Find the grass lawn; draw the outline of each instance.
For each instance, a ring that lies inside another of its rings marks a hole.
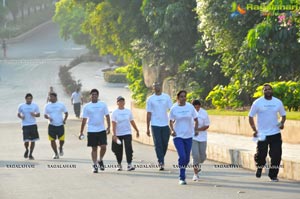
[[[249,111],[237,111],[225,110],[209,109],[211,110],[207,110],[208,114],[211,115],[216,115],[233,116],[248,116]],[[300,113],[299,111],[297,112],[294,111],[290,112],[287,111],[287,119],[292,120],[300,120]]]

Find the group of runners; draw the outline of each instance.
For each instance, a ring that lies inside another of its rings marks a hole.
[[[170,137],[172,137],[174,145],[178,154],[179,178],[179,185],[186,185],[186,169],[190,161],[190,157],[192,153],[194,174],[192,180],[198,181],[201,169],[201,165],[206,159],[207,137],[207,129],[209,128],[210,122],[207,112],[202,108],[199,100],[193,100],[191,103],[187,102],[187,93],[184,89],[177,93],[177,102],[173,103],[169,95],[162,92],[162,88],[160,83],[156,82],[153,85],[153,94],[149,96],[146,102],[146,109],[147,113],[146,118],[147,125],[146,135],[152,136],[160,172],[165,169],[165,158],[167,151]],[[105,167],[103,159],[107,150],[107,135],[112,131],[112,143],[111,148],[116,157],[118,165],[116,170],[120,171],[123,170],[122,163],[124,145],[128,172],[136,169],[132,164],[133,155],[132,138],[132,128],[136,131],[135,137],[139,137],[140,133],[130,109],[125,108],[125,98],[121,96],[116,98],[117,108],[110,114],[106,103],[99,100],[99,91],[93,88],[90,92],[90,102],[84,105],[82,110],[80,131],[78,135],[79,139],[83,139],[85,134],[85,126],[87,126],[87,146],[91,148],[91,157],[93,165],[93,172],[98,173],[99,169],[103,171]],[[285,118],[286,114],[282,102],[273,96],[272,88],[270,84],[265,84],[263,88],[264,96],[256,100],[253,104],[249,113],[249,123],[254,132],[253,136],[258,138],[255,160],[257,166],[256,177],[261,177],[262,169],[266,163],[265,158],[270,147],[271,166],[269,172],[269,176],[272,181],[278,181],[277,177],[282,153],[282,144],[280,130],[284,128]],[[57,94],[52,91],[49,94],[49,102],[45,105],[44,112],[44,116],[49,122],[48,131],[48,135],[54,154],[52,159],[57,159],[64,154],[63,148],[64,142],[64,125],[68,117],[68,112],[64,104],[57,101]],[[24,158],[34,159],[33,154],[35,143],[39,138],[35,117],[40,117],[40,112],[38,106],[32,102],[33,97],[29,92],[25,97],[25,103],[19,105],[18,112],[18,117],[22,119],[23,135],[25,149]],[[281,121],[278,123],[277,113],[281,114]],[[253,117],[257,115],[257,126],[255,123]],[[60,141],[57,148],[56,140]]]

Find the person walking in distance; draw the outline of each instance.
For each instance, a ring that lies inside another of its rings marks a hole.
[[[4,58],[8,57],[7,56],[7,45],[5,40],[3,38],[2,43],[3,57]]]
[[[192,153],[193,161],[194,175],[192,179],[194,181],[198,181],[199,179],[199,173],[201,170],[201,165],[206,159],[207,138],[207,129],[209,128],[210,122],[208,115],[206,111],[206,110],[201,107],[201,102],[198,100],[193,100],[192,104],[197,112],[198,114],[198,127],[194,131],[198,131],[198,135],[194,135],[193,137],[192,146]]]
[[[168,111],[172,106],[172,101],[169,95],[165,93],[162,93],[161,84],[158,82],[154,82],[153,85],[154,94],[149,97],[146,102],[146,106],[147,116],[146,120],[147,124],[147,128],[146,132],[149,137],[150,135],[150,122],[151,124],[151,128],[155,150],[158,161],[159,166],[159,170],[164,170],[164,158],[166,154],[168,148],[168,144],[170,136],[170,130],[168,124]]]
[[[135,169],[132,165],[132,158],[133,154],[132,143],[132,137],[131,126],[135,129],[136,133],[136,137],[139,137],[139,131],[133,118],[132,112],[129,109],[125,108],[125,100],[126,99],[121,96],[117,97],[117,102],[118,108],[112,112],[112,129],[113,133],[112,142],[112,150],[115,154],[118,164],[118,171],[122,171],[122,167],[123,147],[123,143],[124,143],[127,162],[128,166],[127,165],[127,170],[130,171]]]
[[[50,93],[54,93],[55,92],[53,87],[51,86],[50,85],[49,90],[47,94],[46,103],[49,103],[50,101]]]
[[[100,170],[104,171],[105,167],[103,162],[103,158],[106,152],[107,146],[107,136],[110,132],[110,117],[107,105],[105,103],[98,100],[99,95],[99,91],[96,89],[92,89],[90,93],[91,102],[87,103],[83,108],[82,121],[79,137],[80,139],[84,135],[83,132],[87,122],[87,134],[88,141],[87,146],[92,147],[91,157],[93,162],[93,172],[98,174],[98,165],[99,163]],[[100,151],[98,164],[97,163],[97,159],[98,147],[100,147]],[[106,118],[107,127],[105,129],[104,118]]]
[[[51,143],[51,146],[54,152],[53,159],[59,159],[59,156],[64,156],[63,147],[65,140],[65,131],[64,126],[68,117],[68,112],[64,104],[60,102],[57,101],[57,94],[53,92],[54,93],[50,93],[50,103],[46,104],[44,113],[44,117],[49,120],[48,131],[48,136]],[[59,155],[57,148],[56,139],[60,140],[59,141]],[[64,118],[63,116],[64,113]]]
[[[75,92],[72,93],[71,98],[71,102],[73,106],[74,110],[74,112],[77,118],[79,118],[80,117],[81,105],[83,105],[83,99],[80,92],[80,88],[77,88]]]
[[[254,132],[253,136],[258,139],[257,144],[256,153],[254,157],[257,166],[256,177],[259,178],[261,177],[262,170],[266,163],[266,158],[269,148],[269,153],[271,161],[268,175],[271,181],[276,182],[278,181],[278,177],[277,177],[281,160],[282,152],[282,142],[280,130],[284,128],[284,124],[286,120],[286,112],[283,104],[281,100],[273,96],[273,90],[271,84],[263,84],[263,96],[255,100],[252,105],[249,114],[249,123]],[[257,125],[255,125],[254,118],[255,115],[257,115]],[[281,117],[281,121],[278,123],[278,112]]]
[[[17,115],[22,121],[23,138],[25,149],[24,158],[28,158],[28,156],[30,160],[34,160],[33,153],[35,145],[35,141],[39,140],[39,136],[38,129],[36,121],[36,117],[40,117],[40,113],[38,105],[32,102],[33,98],[32,94],[28,92],[25,96],[25,103],[20,104],[18,108],[18,113]]]
[[[179,182],[180,185],[184,185],[187,184],[185,180],[187,175],[185,174],[186,168],[190,160],[190,156],[192,145],[192,139],[194,135],[197,136],[199,131],[195,131],[198,127],[198,116],[196,111],[191,104],[186,102],[186,98],[187,92],[184,90],[182,90],[177,93],[177,104],[174,104],[171,109],[169,115],[169,119],[170,119],[169,123],[171,131],[171,136],[173,136],[173,141],[179,157],[178,161],[178,165],[180,169]]]

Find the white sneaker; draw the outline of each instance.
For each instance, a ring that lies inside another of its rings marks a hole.
[[[199,175],[198,174],[194,174],[192,180],[194,181],[198,181],[199,179]]]
[[[135,169],[130,163],[127,167],[127,171],[130,171],[135,170]]]
[[[179,180],[179,185],[186,185],[187,184],[185,180]]]
[[[54,154],[53,157],[53,159],[59,159],[59,155],[58,154]]]
[[[62,156],[64,155],[63,149],[60,149],[59,155]]]
[[[118,165],[116,170],[118,171],[122,171],[122,165],[120,164]]]

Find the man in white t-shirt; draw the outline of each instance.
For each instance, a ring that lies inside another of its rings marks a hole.
[[[278,182],[277,174],[278,175],[282,152],[282,142],[280,130],[284,128],[284,124],[286,120],[286,112],[284,108],[283,103],[277,98],[273,96],[273,90],[270,84],[265,84],[263,87],[264,96],[261,97],[255,100],[252,105],[249,114],[249,121],[250,125],[254,132],[253,136],[258,138],[256,151],[257,151],[254,157],[257,166],[256,177],[259,178],[261,177],[262,170],[266,163],[266,157],[269,149],[269,154],[271,159],[271,163],[268,176],[270,177],[271,181]],[[257,128],[256,126],[253,117],[257,114]],[[281,117],[281,121],[278,123],[278,112]]]
[[[153,139],[155,150],[159,165],[159,169],[160,171],[164,170],[164,158],[166,154],[168,148],[168,144],[170,136],[170,129],[168,123],[169,123],[168,118],[168,111],[172,106],[172,100],[168,94],[162,93],[161,84],[156,81],[153,85],[153,89],[155,93],[148,98],[146,103],[147,119],[146,118],[147,124],[147,135],[150,136],[150,121],[151,123],[151,127]]]
[[[105,167],[103,162],[103,158],[105,154],[107,146],[107,136],[110,132],[110,117],[107,105],[104,102],[98,101],[99,93],[98,89],[92,89],[90,93],[91,98],[91,102],[87,103],[83,108],[82,118],[82,122],[79,137],[80,139],[83,135],[83,131],[87,122],[88,141],[87,146],[92,147],[92,151],[93,171],[94,173],[98,173],[98,165],[99,163],[100,170],[104,171]],[[97,164],[97,155],[98,147],[100,147],[99,160]],[[104,118],[106,118],[107,128],[105,128]]]
[[[81,117],[80,116],[81,105],[83,105],[83,100],[81,95],[80,90],[78,87],[75,92],[72,93],[71,98],[71,102],[73,106],[74,110],[74,112],[77,118]]]
[[[54,93],[50,93],[49,98],[50,96],[49,101],[50,101],[45,107],[44,113],[44,117],[49,120],[48,131],[48,137],[50,141],[51,145],[52,148],[54,152],[53,159],[59,159],[59,156],[64,156],[63,147],[65,139],[65,133],[64,126],[68,117],[68,112],[64,104],[60,102],[57,101],[57,94],[53,92]],[[60,140],[59,141],[59,155],[58,154],[56,139]],[[64,113],[64,118],[63,116]]]
[[[34,158],[32,154],[35,146],[35,141],[39,140],[39,135],[37,126],[36,121],[36,117],[40,117],[40,113],[38,105],[32,102],[33,97],[31,93],[27,93],[25,97],[26,102],[19,105],[18,109],[18,113],[17,115],[22,121],[23,138],[25,149],[24,158],[29,158],[30,160],[34,160]],[[30,150],[28,150],[29,146],[29,141],[30,143]]]
[[[198,128],[195,130],[198,131],[198,134],[193,136],[192,151],[193,162],[194,172],[193,181],[198,181],[199,179],[199,173],[201,170],[201,165],[206,159],[207,138],[207,129],[209,128],[210,122],[208,115],[205,109],[201,108],[201,102],[198,100],[194,100],[192,103],[198,114]]]

